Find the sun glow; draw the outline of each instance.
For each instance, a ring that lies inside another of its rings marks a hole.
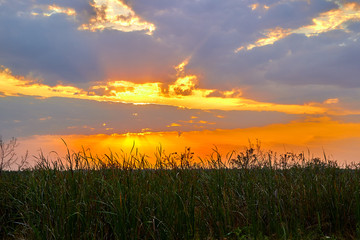
[[[44,146],[43,151],[48,152],[54,150],[60,154],[65,154],[65,148],[60,138],[63,138],[70,147],[75,151],[90,148],[93,153],[103,154],[111,150],[119,153],[121,149],[128,153],[133,147],[138,148],[140,152],[145,154],[153,159],[155,150],[160,146],[168,153],[183,151],[187,147],[191,147],[197,156],[205,157],[211,153],[213,148],[217,147],[221,153],[225,154],[234,150],[240,150],[249,145],[249,141],[256,143],[258,138],[261,142],[261,145],[264,150],[270,149],[278,152],[290,151],[299,152],[307,152],[309,149],[313,155],[323,156],[323,150],[327,154],[331,154],[334,158],[341,156],[339,160],[358,161],[358,148],[352,146],[360,143],[360,123],[344,123],[332,120],[326,117],[321,118],[314,118],[303,121],[295,121],[285,124],[274,124],[262,127],[255,127],[243,129],[193,131],[180,133],[176,131],[166,132],[149,132],[118,134],[107,135],[103,134],[86,136],[82,135],[56,136],[36,136],[20,139],[22,148],[31,149],[38,149],[40,146]]]

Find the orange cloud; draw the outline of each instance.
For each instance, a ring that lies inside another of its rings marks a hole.
[[[260,47],[262,46],[269,45],[273,44],[279,40],[284,38],[292,33],[290,29],[285,29],[278,27],[277,27],[273,29],[269,29],[264,32],[265,37],[257,40],[254,44],[250,44],[246,46],[247,47],[242,46],[235,50],[236,53],[244,49],[249,50],[250,50],[256,47]]]
[[[332,99],[328,99],[324,101],[324,104],[335,104],[339,103],[339,99],[337,98],[330,98]]]
[[[178,121],[186,124],[200,124],[202,125],[206,124],[211,125],[217,124],[214,122],[210,122],[202,120],[197,121],[193,119],[197,119],[199,117],[196,117],[192,116],[190,120],[182,120]],[[177,127],[178,126],[182,126],[180,125],[175,123]]]
[[[155,29],[156,29],[154,24],[141,20],[131,8],[119,0],[94,0],[91,4],[97,14],[94,17],[90,19],[89,23],[84,24],[79,27],[79,30],[88,30],[93,32],[97,31],[101,31],[107,28],[125,32],[140,31],[145,30],[150,36]]]
[[[185,70],[185,68],[189,62],[191,57],[186,58],[183,62],[182,61],[179,65],[175,66],[175,70],[177,71],[177,75],[180,76],[183,74],[184,74]]]
[[[255,127],[243,129],[194,131],[178,133],[179,132],[150,132],[104,135],[105,134],[86,136],[79,135],[61,136],[36,136],[20,139],[22,150],[31,149],[38,149],[42,146],[45,153],[54,150],[61,154],[65,154],[65,148],[59,137],[62,137],[73,150],[80,150],[81,146],[90,147],[93,153],[106,154],[109,148],[116,152],[122,149],[126,152],[130,150],[134,144],[141,152],[153,157],[156,148],[161,144],[167,153],[182,151],[186,147],[190,147],[198,156],[203,157],[211,153],[211,149],[216,146],[224,154],[230,151],[242,149],[249,144],[249,140],[254,143],[259,139],[264,150],[270,149],[278,152],[291,151],[303,151],[307,152],[308,149],[314,154],[322,156],[323,150],[328,154],[332,154],[335,159],[342,161],[346,160],[350,161],[358,161],[359,150],[355,146],[360,144],[360,123],[345,123],[332,120],[329,118],[317,118],[304,121],[296,121],[285,124],[275,124],[262,127]]]
[[[265,9],[263,10],[268,10],[270,7],[264,4],[265,5],[260,5],[259,3],[255,3],[248,6],[250,7],[252,11],[254,11],[260,8]]]
[[[180,124],[176,123],[172,123],[166,127],[177,127],[182,126]]]
[[[12,75],[12,73],[9,68],[0,67],[0,89],[4,96],[14,96],[23,95],[45,97],[45,98],[52,97],[82,98],[85,99],[87,98],[87,93],[80,89],[72,86],[68,86],[58,85],[53,87],[39,83],[35,81],[27,79],[21,76],[16,76]]]
[[[333,10],[323,13],[321,13],[319,17],[313,19],[313,24],[306,26],[300,28],[293,31],[293,33],[297,33],[304,34],[308,37],[316,36],[322,33],[338,29],[347,30],[346,22],[351,21],[360,21],[360,4],[354,2],[352,3],[347,3],[343,5],[338,9]]]
[[[252,8],[250,9],[254,11],[255,10],[259,7],[259,3],[255,3],[253,4],[252,4],[248,7]]]
[[[187,76],[178,78],[173,85],[169,85],[169,94],[173,96],[187,96],[192,95],[194,90],[195,90],[196,85],[197,77],[193,75],[189,76]]]
[[[347,3],[339,6],[339,9],[332,10],[322,13],[316,18],[312,19],[313,24],[305,26],[295,29],[284,29],[280,27],[277,27],[273,29],[269,29],[264,32],[265,37],[258,39],[255,43],[249,44],[246,46],[241,46],[235,50],[235,54],[243,50],[250,50],[256,47],[260,47],[273,44],[278,41],[292,34],[303,34],[308,37],[312,37],[329,31],[338,29],[346,31],[350,31],[347,28],[347,23],[350,21],[360,21],[360,4],[353,2],[351,3]]]

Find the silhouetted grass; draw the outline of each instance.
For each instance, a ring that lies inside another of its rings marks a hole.
[[[38,163],[34,168],[19,172],[3,172],[0,176],[0,238],[5,239],[252,239],[360,239],[360,171],[357,165],[348,166],[341,168],[335,163],[326,159],[312,158],[306,159],[303,154],[288,153],[280,155],[270,152],[265,153],[251,147],[242,152],[230,154],[225,161],[215,149],[213,154],[206,159],[194,160],[193,154],[188,147],[183,153],[165,154],[161,148],[157,150],[155,163],[151,165],[145,156],[133,150],[129,153],[110,153],[103,156],[94,156],[88,151],[69,154],[64,158],[48,159],[43,155],[38,156]]]

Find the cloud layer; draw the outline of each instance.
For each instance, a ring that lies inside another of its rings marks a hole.
[[[223,92],[217,92],[214,97],[215,90],[197,88],[196,83],[197,76],[191,75],[180,75],[175,82],[165,87],[160,82],[139,84],[126,81],[111,81],[106,83],[106,85],[97,84],[92,86],[87,90],[67,85],[61,85],[51,86],[17,76],[13,76],[9,69],[4,68],[0,73],[0,85],[1,93],[4,97],[9,96],[16,96],[21,95],[42,97],[40,98],[58,97],[99,101],[130,103],[143,105],[144,104],[151,104],[166,105],[184,108],[204,110],[225,110],[248,111],[268,111],[281,112],[291,114],[325,114],[336,115],[359,114],[360,111],[353,111],[337,108],[331,108],[331,104],[338,104],[338,99],[327,99],[323,104],[317,103],[310,103],[302,105],[291,105],[261,102],[239,96],[236,90],[232,90]],[[181,69],[185,68],[182,65]]]

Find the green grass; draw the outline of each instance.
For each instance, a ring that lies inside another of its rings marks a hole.
[[[201,160],[194,159],[194,155],[188,148],[182,153],[166,154],[159,148],[156,154],[156,161],[153,165],[149,164],[147,156],[141,154],[134,150],[129,153],[114,154],[110,153],[103,156],[93,156],[86,150],[50,160],[40,154],[37,167],[19,172],[2,171],[0,175],[0,239],[7,239],[360,239],[360,168],[355,165],[340,168],[335,162],[317,158],[305,158],[303,154],[295,154],[289,153],[280,155],[270,152],[265,153],[251,147],[243,152],[223,157],[215,150],[212,156]]]

